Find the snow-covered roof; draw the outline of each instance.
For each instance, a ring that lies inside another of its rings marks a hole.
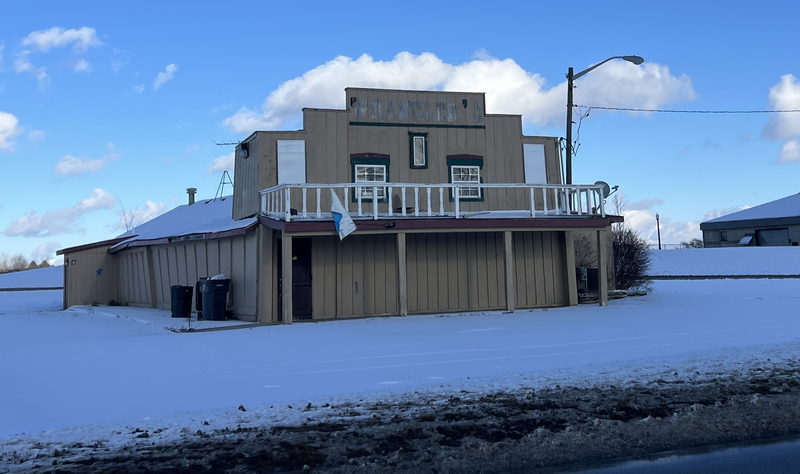
[[[191,205],[181,205],[118,236],[118,238],[128,238],[112,246],[110,250],[115,251],[140,243],[153,243],[158,240],[197,235],[214,234],[246,229],[257,222],[255,217],[238,220],[232,220],[232,195],[216,199],[198,201]]]
[[[800,216],[800,193],[793,195],[740,211],[703,222],[706,223],[715,223],[748,220],[796,217]]]

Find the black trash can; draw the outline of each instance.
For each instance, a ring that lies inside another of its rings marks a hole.
[[[202,297],[203,319],[208,320],[224,320],[227,301],[227,295],[230,283],[230,279],[218,279],[216,280],[208,279],[199,282],[199,286]]]
[[[203,310],[203,305],[202,294],[200,290],[200,283],[208,279],[206,277],[202,277],[195,283],[195,308],[197,312],[197,319],[199,320],[203,319],[202,308]]]
[[[189,318],[191,314],[192,296],[193,289],[191,286],[173,285],[171,288],[171,316],[174,318]]]

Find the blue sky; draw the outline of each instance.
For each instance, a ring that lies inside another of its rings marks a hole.
[[[52,258],[55,249],[110,238],[124,231],[122,208],[136,221],[185,203],[185,188],[195,186],[203,198],[215,195],[222,165],[231,150],[213,142],[243,139],[254,126],[297,129],[301,106],[343,107],[344,86],[486,90],[489,112],[523,113],[526,134],[564,136],[564,76],[569,65],[579,70],[612,55],[640,54],[646,61],[640,68],[617,60],[583,77],[575,91],[576,104],[691,109],[755,109],[800,108],[800,65],[794,44],[799,6],[788,2],[734,2],[670,2],[661,6],[634,2],[403,2],[290,2],[4,2],[0,12],[0,155],[5,177],[0,203],[0,253]],[[587,183],[600,179],[619,185],[626,202],[626,218],[648,238],[654,238],[654,213],[660,213],[665,243],[699,236],[698,222],[717,215],[800,192],[800,114],[766,115],[700,115],[636,114],[592,110],[581,126],[579,150],[574,163],[574,182]]]

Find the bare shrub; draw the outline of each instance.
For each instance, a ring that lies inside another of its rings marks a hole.
[[[640,237],[637,232],[624,226],[616,226],[612,231],[612,242],[614,257],[614,269],[617,288],[626,290],[632,287],[647,284],[646,276],[650,262],[649,250],[646,241]]]
[[[704,241],[698,238],[695,238],[688,241],[681,242],[681,247],[684,248],[704,248]]]
[[[575,265],[578,267],[597,267],[595,251],[592,240],[588,236],[581,234],[576,234],[574,239],[575,261]]]

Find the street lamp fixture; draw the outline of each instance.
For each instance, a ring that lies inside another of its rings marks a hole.
[[[567,76],[568,81],[567,88],[567,109],[566,132],[566,184],[572,184],[572,127],[573,91],[573,81],[590,72],[596,68],[609,61],[616,59],[622,59],[637,65],[641,65],[644,61],[643,57],[633,55],[631,56],[614,56],[600,62],[578,73],[574,73],[572,67],[569,68]]]

